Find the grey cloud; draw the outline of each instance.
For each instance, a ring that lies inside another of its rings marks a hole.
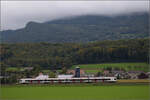
[[[112,16],[123,14],[127,14],[137,12],[148,12],[149,10],[149,1],[2,1],[1,4],[1,21],[2,29],[15,29],[24,27],[26,23],[30,21],[43,22],[47,21],[61,18],[65,17],[82,15],[93,14],[103,15]]]

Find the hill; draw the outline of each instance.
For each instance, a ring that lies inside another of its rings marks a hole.
[[[105,16],[91,15],[81,16],[56,20],[42,23],[32,22],[27,23],[25,27],[21,29],[1,31],[0,34],[3,42],[9,42],[13,43],[20,42],[49,42],[53,43],[72,42],[86,42],[104,40],[112,40],[125,39],[144,38],[148,37],[148,14],[146,13],[143,13],[139,14],[126,15],[110,17]]]

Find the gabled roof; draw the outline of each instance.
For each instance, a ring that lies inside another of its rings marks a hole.
[[[34,79],[48,79],[49,77],[50,76],[46,75],[41,74]]]

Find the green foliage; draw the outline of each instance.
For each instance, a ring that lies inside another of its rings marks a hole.
[[[6,68],[7,70],[7,65],[6,65],[2,62],[0,62],[0,76],[4,76],[5,74]]]
[[[64,68],[63,66],[61,74],[66,74],[67,70],[65,66]]]
[[[51,71],[49,75],[49,78],[55,78],[56,76],[56,74],[55,73]]]
[[[120,79],[120,74],[117,74],[117,79]]]
[[[8,78],[10,84],[11,83],[17,83],[17,75],[13,74],[15,75],[13,75]]]
[[[12,72],[19,72],[21,70],[18,68],[14,67],[10,67],[8,68],[4,71],[9,72],[11,73]]]
[[[99,71],[98,71],[95,76],[98,77],[102,75],[103,74]]]
[[[56,44],[50,43],[33,43],[3,44],[0,47],[6,49],[13,55],[4,57],[1,61],[5,67],[15,67],[19,68],[26,67],[37,67],[37,68],[34,72],[35,74],[39,72],[40,68],[39,67],[43,69],[50,69],[52,70],[57,69],[61,69],[64,67],[69,68],[73,65],[82,64],[86,64],[112,62],[148,62],[149,60],[149,39],[130,39],[132,40],[127,40],[107,41],[95,42],[83,44],[77,43],[54,43]],[[122,65],[130,66],[130,64],[124,64]],[[140,65],[138,65],[134,67],[140,66],[144,66],[139,64]],[[142,68],[145,69],[144,67],[140,67],[142,71]],[[115,65],[113,66],[117,66],[119,65]],[[110,65],[106,66],[109,67],[109,66]]]
[[[42,69],[39,65],[35,65],[34,68],[31,73],[32,73],[32,75],[36,76],[40,73]]]

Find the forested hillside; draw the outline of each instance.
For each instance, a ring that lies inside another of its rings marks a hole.
[[[1,60],[2,65],[3,63],[3,67],[34,67],[39,66],[43,68],[56,69],[58,69],[64,67],[70,68],[72,65],[79,64],[83,64],[111,62],[148,62],[149,50],[149,39],[132,39],[130,40],[125,40],[105,41],[96,42],[82,43],[43,43],[45,42],[37,43],[26,43],[10,44],[6,43],[1,45],[0,46],[2,52],[0,52]]]
[[[51,21],[42,23],[32,22],[27,23],[25,27],[21,29],[14,30],[10,30],[2,31],[0,34],[1,38],[3,42],[17,43],[24,42],[49,42],[53,43],[76,42],[86,42],[102,40],[112,40],[127,39],[142,38],[149,37],[148,32],[148,21],[149,17],[148,13],[137,13],[139,14],[124,15],[109,17],[105,16],[91,15],[74,17]]]

